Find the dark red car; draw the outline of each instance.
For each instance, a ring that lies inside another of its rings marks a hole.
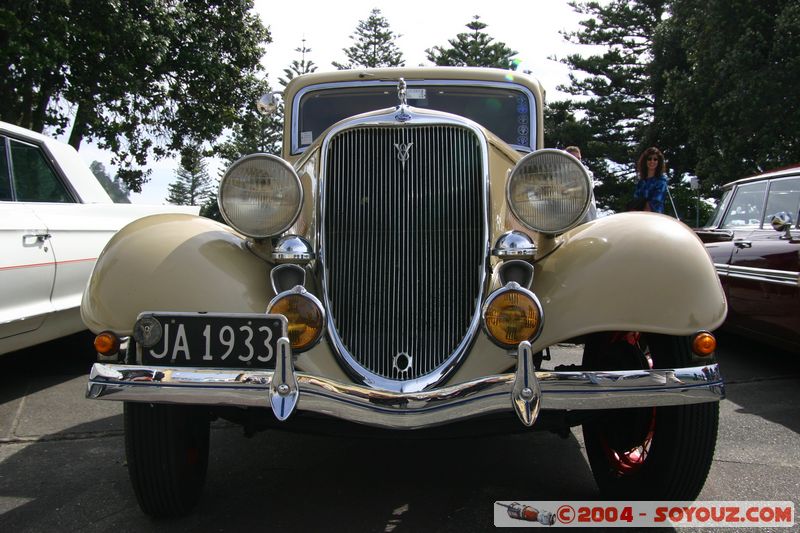
[[[729,309],[724,328],[765,342],[800,352],[800,227],[798,223],[800,208],[800,164],[791,167],[738,180],[724,186],[724,193],[715,214],[707,226],[696,230],[711,256],[727,296]]]

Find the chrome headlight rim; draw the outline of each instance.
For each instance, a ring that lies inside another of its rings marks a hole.
[[[256,239],[267,239],[281,234],[285,232],[293,226],[300,214],[304,200],[304,191],[299,177],[293,166],[288,162],[282,158],[273,154],[261,153],[255,153],[241,157],[230,165],[226,170],[220,182],[217,197],[220,213],[226,223],[244,235]],[[245,230],[235,223],[232,218],[226,211],[224,207],[224,189],[226,180],[238,166],[249,162],[255,159],[266,159],[277,163],[290,173],[293,178],[298,191],[298,199],[297,206],[291,218],[276,231],[261,233],[257,233]]]
[[[562,150],[550,148],[544,148],[527,154],[520,159],[511,171],[507,180],[506,179],[505,196],[506,202],[513,216],[517,220],[526,228],[545,235],[556,235],[561,234],[577,226],[586,215],[591,204],[593,184],[588,172],[582,162],[569,153]],[[511,198],[511,189],[514,178],[518,170],[524,166],[530,159],[537,158],[549,154],[553,154],[566,159],[576,167],[584,177],[587,183],[587,193],[584,200],[582,209],[572,222],[558,229],[542,228],[537,227],[531,224],[522,216],[518,213],[514,203]]]
[[[492,335],[488,328],[486,318],[486,314],[493,301],[499,297],[510,292],[517,292],[522,294],[531,299],[537,309],[539,317],[539,323],[536,333],[530,338],[526,340],[532,344],[538,339],[544,330],[545,318],[542,307],[535,293],[516,282],[510,281],[505,285],[494,291],[488,296],[481,309],[481,326],[486,337],[494,344],[504,349],[511,350],[516,350],[519,344],[512,344],[504,343]]]

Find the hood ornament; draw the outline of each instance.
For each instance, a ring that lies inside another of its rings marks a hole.
[[[407,84],[403,78],[399,78],[397,92],[399,101],[398,112],[395,116],[395,119],[400,122],[406,122],[412,119],[411,115],[407,113],[406,109],[407,107]]]
[[[407,85],[404,78],[399,78],[398,85],[398,97],[401,106],[407,106]]]

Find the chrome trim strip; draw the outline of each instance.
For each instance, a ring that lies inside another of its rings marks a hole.
[[[296,376],[299,396],[295,410],[318,413],[371,426],[395,429],[415,429],[439,425],[490,413],[513,413],[514,386],[518,376],[514,373],[488,376],[465,383],[419,392],[407,393],[383,391],[300,372]],[[619,408],[680,405],[718,401],[725,397],[724,386],[717,364],[689,368],[621,371],[571,372],[538,371],[534,373],[541,392],[540,407],[547,410],[593,410]],[[233,369],[214,369],[96,364],[91,370],[86,397],[93,399],[184,404],[270,408],[269,394],[274,372]]]
[[[415,79],[413,80],[405,80],[407,87],[411,87],[423,85],[436,86],[472,86],[518,90],[527,96],[530,104],[530,115],[529,119],[530,131],[530,146],[509,144],[512,148],[523,151],[533,151],[537,145],[537,109],[538,101],[530,90],[524,86],[513,82],[499,82],[464,80],[430,79]],[[309,92],[335,88],[379,86],[397,87],[398,79],[389,80],[365,80],[349,82],[334,82],[308,86],[299,91],[295,96],[292,105],[291,144],[291,155],[297,155],[303,153],[309,146],[302,147],[298,146],[298,122],[299,104],[305,94]]]
[[[765,269],[714,263],[714,265],[719,276],[750,280],[760,282],[796,287],[800,285],[800,272]]]
[[[467,119],[436,111],[421,110],[410,106],[403,109],[391,108],[384,113],[355,119],[338,125],[329,132],[322,145],[321,154],[318,207],[320,222],[317,229],[318,256],[321,267],[323,300],[327,314],[327,331],[334,350],[347,366],[366,384],[376,388],[399,392],[416,392],[443,381],[457,366],[480,328],[481,311],[484,299],[483,291],[480,291],[470,325],[462,341],[444,362],[428,374],[411,380],[391,380],[373,373],[366,369],[349,354],[337,332],[328,293],[329,277],[325,254],[326,198],[328,156],[330,140],[343,131],[364,126],[377,127],[410,128],[418,126],[453,126],[470,130],[475,134],[480,146],[482,160],[483,200],[483,259],[479,274],[479,287],[485,287],[487,266],[490,248],[489,235],[489,178],[488,143],[479,125]],[[400,123],[396,118],[397,112],[405,112],[409,119]],[[369,290],[365,286],[358,290]]]

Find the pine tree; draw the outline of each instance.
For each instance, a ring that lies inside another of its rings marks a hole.
[[[635,182],[635,161],[642,149],[648,146],[657,146],[666,154],[674,184],[687,169],[679,163],[680,125],[673,121],[664,100],[662,79],[660,71],[664,64],[663,59],[654,55],[654,41],[671,0],[613,0],[604,4],[594,1],[570,3],[575,10],[588,17],[582,21],[580,30],[564,35],[572,43],[602,47],[602,52],[592,55],[573,54],[562,60],[571,70],[569,84],[558,88],[579,98],[569,102],[553,102],[548,107],[552,110],[567,107],[582,118],[575,124],[562,120],[557,136],[572,130],[588,141],[583,150],[590,155],[587,164],[601,183],[594,191],[600,208],[621,211],[630,199]],[[571,142],[567,137],[562,142]]]
[[[306,47],[306,40],[302,38],[302,46],[294,50],[302,55],[301,56],[300,60],[295,59],[288,67],[283,69],[284,77],[279,78],[279,82],[282,87],[285,88],[291,80],[298,76],[315,72],[317,68],[313,61],[306,59],[306,55],[310,53],[312,50]]]
[[[475,15],[472,21],[465,26],[472,31],[457,34],[456,39],[449,39],[450,48],[436,46],[426,50],[428,60],[440,66],[465,66],[492,67],[516,70],[517,64],[513,57],[517,52],[512,50],[502,42],[495,42],[493,37],[482,31],[488,25],[480,21],[480,16]]]
[[[255,104],[262,95],[272,92],[272,88],[266,80],[260,80],[250,97],[250,101],[254,103],[237,117],[237,121],[226,141],[215,147],[215,153],[222,158],[225,165],[229,165],[245,155],[256,153],[280,154],[282,145],[283,123],[283,117],[281,112],[264,115],[258,111]]]
[[[203,153],[199,146],[191,146],[184,151],[181,160],[181,166],[176,172],[176,180],[169,184],[167,202],[176,205],[202,205],[211,193],[211,186],[206,164]]]
[[[283,103],[276,112],[266,115],[259,112],[255,104],[262,95],[270,93],[272,90],[267,80],[259,80],[250,96],[250,101],[254,103],[238,115],[236,123],[225,141],[214,147],[214,153],[222,159],[223,166],[226,168],[240,158],[253,153],[259,153],[280,154],[282,145],[283,123]],[[217,187],[211,187],[208,197],[202,205],[200,215],[223,222],[217,203]]]
[[[369,17],[365,20],[360,21],[350,38],[356,42],[353,46],[343,49],[347,59],[346,63],[333,62],[334,66],[340,70],[360,68],[397,67],[405,65],[401,52],[395,42],[401,35],[394,33],[390,28],[388,20],[381,15],[380,9],[373,9]]]
[[[220,212],[217,198],[218,198],[216,190],[213,190],[201,207],[199,215],[225,224],[226,223]]]

